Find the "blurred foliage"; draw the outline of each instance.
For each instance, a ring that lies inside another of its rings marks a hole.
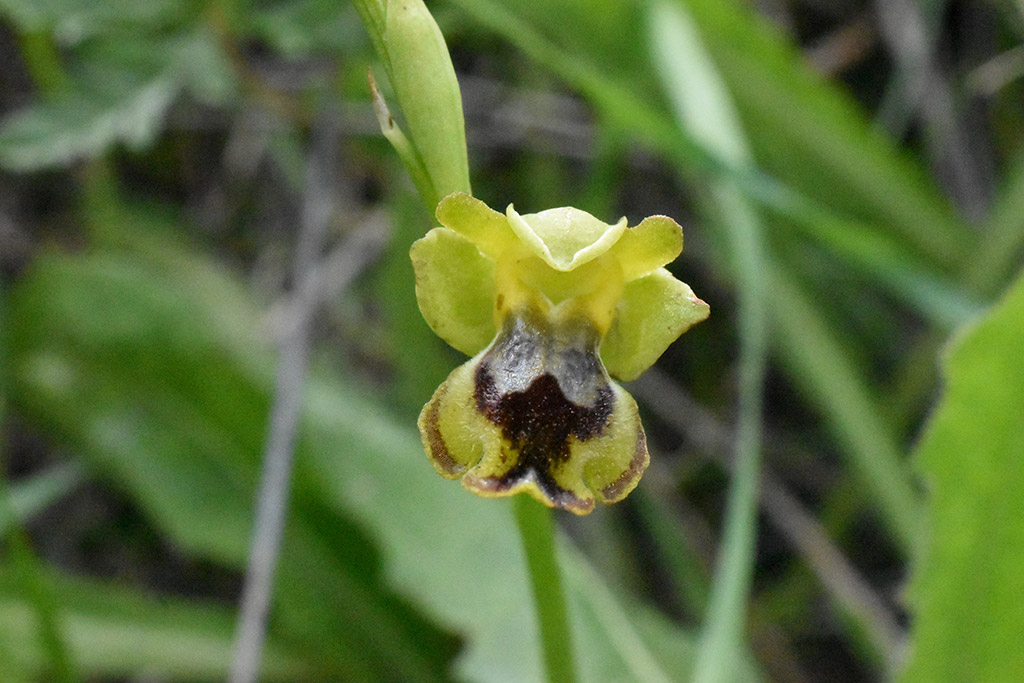
[[[407,248],[434,225],[376,124],[365,73],[379,64],[354,7],[325,0],[228,1],[0,0],[0,168],[0,463],[0,678],[110,680],[155,675],[177,680],[222,679],[230,658],[233,624],[274,380],[274,348],[294,304],[290,264],[315,128],[339,130],[332,214],[289,521],[273,605],[265,670],[267,680],[537,680],[540,664],[521,554],[509,506],[476,498],[434,475],[415,433],[415,414],[459,358],[431,334],[416,309]],[[680,0],[736,110],[751,160],[742,163],[675,118],[665,59],[656,64],[649,4],[640,0],[439,0],[432,3],[462,85],[473,187],[481,200],[527,212],[571,204],[609,220],[667,213],[682,222],[688,246],[674,270],[711,304],[712,317],[664,354],[656,391],[638,391],[655,462],[632,499],[582,520],[558,518],[579,668],[585,680],[687,680],[695,659],[726,492],[737,394],[738,300],[746,279],[716,193],[729,186],[763,221],[763,285],[771,351],[764,397],[764,486],[751,598],[737,677],[803,681],[878,680],[903,669],[903,680],[1018,680],[1023,520],[1019,513],[1021,284],[1003,296],[1024,260],[1024,102],[1019,55],[1024,19],[1013,3],[948,2],[930,15],[900,0],[901,21],[865,2]],[[388,237],[382,251],[357,263],[357,281],[334,269],[361,230]],[[981,323],[955,335],[946,390],[936,369],[945,340],[994,301],[1001,302]],[[677,421],[653,419],[666,404],[686,412]],[[941,401],[911,462],[918,435],[939,396]],[[376,73],[385,98],[397,101],[383,70]]]

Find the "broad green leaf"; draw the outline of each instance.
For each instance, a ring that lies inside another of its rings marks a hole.
[[[293,0],[285,2],[278,2],[267,8],[257,8],[247,19],[251,26],[251,30],[286,57],[297,58],[320,53],[337,55],[351,51],[353,45],[365,44],[365,38],[351,4],[338,2],[334,0]]]
[[[522,554],[508,501],[481,499],[438,477],[430,466],[414,433],[393,423],[387,414],[350,388],[341,394],[330,385],[316,382],[307,394],[311,440],[325,446],[307,451],[329,496],[377,532],[392,581],[411,601],[459,632],[472,634],[471,645],[459,659],[458,672],[471,681],[540,680],[539,648]],[[643,639],[622,633],[636,613],[623,607],[590,570],[580,568],[582,559],[566,564],[570,602],[583,607],[571,615],[581,668],[612,680],[644,680],[644,671],[659,670],[670,680],[686,680],[682,670],[669,667],[649,650]],[[677,641],[679,656],[688,657],[693,639],[661,620],[654,628],[665,638]],[[597,622],[590,610],[601,610]]]
[[[133,148],[141,148],[151,143],[158,133],[164,113],[177,93],[176,81],[167,75],[161,75],[153,80],[136,84],[133,88],[113,96],[80,92],[69,93],[50,103],[36,105],[20,112],[5,121],[0,136],[0,164],[13,171],[28,171],[51,166],[65,165],[78,159],[96,156],[115,142],[122,142]]]
[[[234,633],[234,617],[230,608],[177,599],[147,597],[132,590],[96,582],[62,576],[51,576],[61,601],[61,621],[74,660],[81,674],[90,678],[128,677],[139,672],[175,680],[220,679],[226,675],[230,664]],[[36,677],[47,669],[44,654],[36,641],[36,623],[31,606],[19,593],[18,584],[9,570],[0,566],[0,640],[9,659],[0,666],[0,672],[19,672],[29,680],[40,680]],[[308,680],[317,670],[295,652],[288,651],[272,639],[266,650],[262,675],[265,680]]]
[[[168,108],[185,89],[206,102],[224,102],[235,88],[234,77],[213,37],[202,31],[166,39],[150,36],[140,36],[90,45],[76,64],[78,76],[73,81],[73,87],[48,99],[43,99],[7,117],[0,128],[0,165],[15,171],[28,171],[67,164],[85,158],[96,157],[118,142],[138,151],[151,144],[161,131]]]
[[[903,675],[904,681],[1012,681],[1024,679],[1024,650],[1019,646],[1024,622],[1021,600],[1024,595],[1024,460],[1021,437],[1024,432],[1024,367],[1020,353],[1024,330],[1024,277],[1019,277],[1003,299],[978,323],[968,327],[955,339],[944,360],[946,389],[916,451],[916,463],[930,489],[931,526],[925,553],[916,569],[909,597],[915,616],[909,663]]]
[[[18,408],[41,428],[89,459],[95,469],[134,497],[155,523],[189,553],[240,569],[244,565],[250,531],[250,512],[269,403],[269,361],[255,329],[255,311],[246,307],[248,326],[233,326],[241,311],[233,309],[232,282],[187,256],[179,262],[172,244],[166,243],[160,265],[109,253],[78,259],[45,256],[23,280],[15,303],[12,349]],[[372,680],[391,670],[405,680],[437,680],[452,649],[449,641],[380,586],[374,549],[360,531],[309,496],[308,482],[297,474],[295,503],[279,571],[275,631],[318,651],[322,667],[348,680]]]

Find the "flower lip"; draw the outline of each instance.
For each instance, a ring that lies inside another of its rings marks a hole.
[[[634,400],[610,380],[598,356],[599,335],[583,319],[548,320],[543,311],[529,307],[509,313],[502,329],[489,348],[453,372],[422,411],[419,423],[424,446],[435,468],[443,477],[459,478],[467,489],[486,497],[528,493],[546,505],[566,509],[576,514],[589,514],[596,500],[608,503],[621,499],[635,486],[650,458]]]
[[[627,220],[624,216],[615,224],[604,223],[587,212],[571,207],[561,207],[532,214],[520,215],[510,203],[506,211],[506,217],[511,228],[527,247],[556,271],[570,271],[596,258],[610,249],[620,239],[626,228]]]

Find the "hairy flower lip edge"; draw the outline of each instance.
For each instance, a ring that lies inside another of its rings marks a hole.
[[[484,497],[503,497],[526,492],[545,505],[568,510],[580,516],[593,511],[596,502],[614,503],[628,495],[637,485],[650,460],[636,404],[630,394],[607,376],[594,347],[592,351],[593,370],[568,368],[558,365],[559,352],[555,352],[551,367],[542,363],[523,390],[495,394],[501,401],[530,393],[545,377],[557,390],[558,397],[571,413],[562,417],[571,424],[580,411],[593,410],[567,397],[555,375],[569,371],[566,381],[577,381],[572,378],[591,377],[596,390],[605,387],[607,412],[577,437],[567,430],[543,437],[536,443],[533,435],[517,445],[509,416],[491,411],[481,403],[481,371],[500,370],[505,359],[501,339],[497,337],[487,349],[454,370],[425,405],[418,422],[424,447],[436,472],[447,479],[460,479],[464,488]],[[477,443],[470,457],[457,458],[450,449],[450,441],[455,444]],[[539,342],[557,346],[557,342],[535,335]],[[551,402],[538,395],[537,402],[548,406]],[[521,348],[523,340],[512,339],[513,346]],[[531,444],[542,446],[538,452]]]
[[[494,478],[483,479],[470,473],[475,465],[462,465],[451,457],[438,424],[438,413],[440,405],[436,395],[425,405],[418,422],[422,440],[429,459],[436,472],[445,479],[454,480],[458,479],[463,487],[476,495],[489,498],[508,497],[522,493],[526,493],[547,507],[565,509],[579,516],[587,515],[595,509],[597,500],[606,505],[622,501],[637,487],[650,462],[645,431],[639,424],[632,457],[628,465],[615,480],[598,489],[589,489],[593,496],[589,498],[583,498],[563,489],[563,495],[557,501],[545,492],[534,476],[506,488],[490,484]],[[628,395],[621,387],[615,387]]]

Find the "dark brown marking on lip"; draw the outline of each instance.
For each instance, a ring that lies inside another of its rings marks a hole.
[[[629,486],[635,481],[646,468],[649,462],[649,457],[645,434],[642,428],[638,426],[636,443],[634,455],[627,469],[613,482],[604,488],[601,493],[605,500],[609,502],[614,502],[620,499]]]
[[[454,478],[462,474],[467,469],[452,458],[439,428],[438,415],[441,401],[434,399],[431,403],[424,418],[424,430],[432,458],[450,477]]]
[[[547,373],[537,376],[525,391],[502,394],[497,390],[488,364],[481,363],[475,374],[475,394],[478,410],[501,429],[509,448],[518,453],[517,462],[501,477],[480,481],[488,490],[499,491],[506,490],[531,478],[550,500],[560,507],[573,508],[589,507],[577,496],[559,486],[551,473],[552,469],[568,460],[570,453],[570,438],[585,441],[601,434],[612,412],[613,393],[607,385],[599,387],[593,406],[578,406],[565,397],[555,377]]]

